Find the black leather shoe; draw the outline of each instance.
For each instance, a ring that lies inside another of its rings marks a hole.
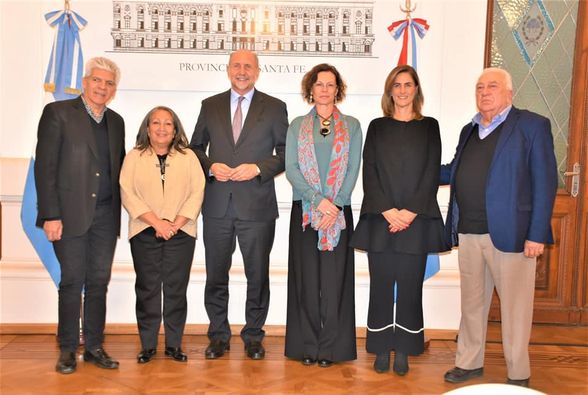
[[[483,375],[483,368],[471,369],[463,369],[458,367],[454,367],[454,368],[446,372],[444,376],[444,381],[452,383],[461,383],[474,378],[479,377]]]
[[[400,376],[404,376],[409,370],[408,359],[408,355],[404,353],[400,352],[395,352],[394,362],[393,366],[393,370],[396,374]]]
[[[261,342],[256,341],[252,341],[252,342],[245,344],[245,349],[248,357],[254,360],[260,360],[264,358],[265,356],[265,350]]]
[[[108,369],[117,369],[119,366],[119,362],[111,358],[102,347],[94,350],[86,350],[83,355],[84,361],[90,362],[101,368]]]
[[[77,365],[75,352],[62,351],[57,362],[56,367],[56,371],[62,374],[70,374],[75,372]]]
[[[221,340],[212,340],[209,344],[205,351],[205,359],[215,359],[219,358],[223,356],[225,352],[230,350],[230,344]]]
[[[301,361],[303,365],[308,366],[314,365],[317,361],[316,359],[309,357],[304,357]]]
[[[333,361],[325,359],[322,359],[318,361],[318,366],[322,368],[326,368],[331,366],[333,365]]]
[[[390,353],[388,352],[386,353],[377,354],[374,364],[374,370],[378,373],[384,373],[389,371],[390,367]]]
[[[514,385],[524,387],[529,387],[529,378],[525,379],[513,379],[507,378],[506,384]]]
[[[180,347],[166,347],[165,351],[165,355],[170,357],[176,361],[181,362],[187,362],[188,358],[186,354],[184,353]]]
[[[156,349],[144,349],[138,354],[137,358],[137,362],[140,364],[148,363],[152,360],[156,353]]]

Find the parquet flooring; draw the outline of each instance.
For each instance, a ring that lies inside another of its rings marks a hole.
[[[265,337],[266,357],[263,361],[252,361],[246,357],[241,340],[235,335],[231,342],[231,350],[222,359],[205,361],[203,354],[208,342],[204,335],[187,335],[184,339],[184,349],[190,358],[187,364],[178,363],[164,357],[161,348],[154,361],[144,365],[137,364],[135,359],[140,347],[137,335],[106,335],[105,349],[121,363],[120,369],[112,371],[100,369],[79,359],[77,372],[66,376],[55,373],[54,368],[58,353],[54,335],[0,335],[0,391],[2,395],[25,394],[282,394],[439,394],[467,385],[486,383],[503,383],[507,377],[498,330],[490,328],[488,338],[484,376],[462,385],[451,385],[443,381],[443,373],[453,366],[456,344],[453,339],[431,339],[429,348],[420,357],[410,357],[410,372],[403,378],[392,373],[376,374],[372,368],[374,356],[365,352],[365,339],[358,339],[358,359],[352,362],[336,364],[330,368],[308,367],[283,357],[284,340],[281,336]],[[588,328],[581,328],[569,333],[555,328],[535,329],[530,350],[532,369],[531,388],[550,394],[588,394]]]

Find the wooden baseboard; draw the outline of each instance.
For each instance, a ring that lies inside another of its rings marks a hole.
[[[57,334],[57,324],[31,324],[24,323],[22,324],[0,324],[0,335],[45,334]],[[137,326],[133,323],[122,323],[120,324],[107,324],[105,330],[106,335],[137,335]],[[426,329],[425,334],[428,339],[443,340],[451,340],[456,338],[457,330]],[[187,324],[185,330],[185,335],[207,335],[208,324]],[[281,337],[285,336],[285,325],[266,325],[264,328],[267,336],[274,336]],[[366,327],[357,327],[356,332],[357,338],[365,338],[366,331]],[[241,325],[231,325],[232,334],[238,335],[242,327]],[[163,334],[163,327],[161,332]]]

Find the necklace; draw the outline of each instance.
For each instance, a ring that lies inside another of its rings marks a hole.
[[[332,115],[332,113],[327,117],[322,117],[320,114],[316,113],[318,114],[321,121],[322,128],[320,130],[320,134],[324,137],[328,136],[331,132],[330,127],[331,123],[330,119]]]

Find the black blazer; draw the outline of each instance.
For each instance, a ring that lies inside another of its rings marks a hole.
[[[231,196],[234,208],[239,219],[260,221],[278,218],[278,213],[274,182],[274,177],[284,171],[286,134],[288,126],[286,104],[276,98],[255,90],[239,139],[235,145],[233,140],[230,105],[230,90],[205,99],[202,103],[200,114],[191,141],[191,147],[198,157],[207,178],[203,208],[203,215],[211,217],[220,218],[224,216]],[[218,182],[210,174],[210,166],[218,161],[232,167],[245,163],[255,163],[261,171],[259,176],[248,181],[236,182]]]
[[[45,220],[52,219],[61,219],[63,223],[63,236],[78,236],[84,234],[89,228],[94,217],[99,184],[99,174],[97,145],[90,119],[81,98],[75,99],[51,103],[45,106],[39,124],[35,163],[35,180],[37,192],[38,206],[37,226],[42,227]],[[117,232],[120,233],[120,205],[119,173],[125,153],[124,146],[124,122],[121,116],[109,108],[105,113],[107,123],[110,154],[110,164],[112,187],[112,202]]]

